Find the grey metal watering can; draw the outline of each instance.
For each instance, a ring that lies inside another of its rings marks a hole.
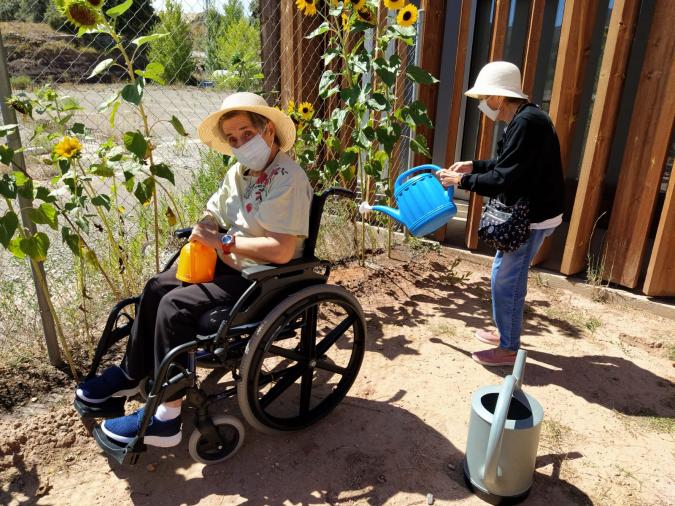
[[[512,375],[507,376],[501,385],[482,387],[472,395],[472,406],[464,465],[465,480],[470,489],[487,501],[493,503],[509,502],[514,503],[524,499],[528,495],[532,485],[543,414],[543,408],[536,400],[521,390],[527,352],[519,349]]]

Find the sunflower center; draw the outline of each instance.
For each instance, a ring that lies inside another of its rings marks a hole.
[[[80,5],[71,5],[69,9],[70,16],[81,25],[85,26],[89,26],[94,25],[96,21],[96,17],[94,13],[88,8]]]
[[[411,19],[412,15],[413,14],[409,11],[407,11],[403,13],[402,19],[405,21],[407,21]]]

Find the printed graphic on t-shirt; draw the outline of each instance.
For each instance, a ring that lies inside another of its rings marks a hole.
[[[265,171],[258,177],[254,183],[248,185],[244,195],[244,200],[248,201],[245,206],[246,213],[251,213],[257,211],[261,202],[267,197],[272,181],[280,174],[284,176],[288,174],[288,172],[285,168],[276,166],[269,175]]]

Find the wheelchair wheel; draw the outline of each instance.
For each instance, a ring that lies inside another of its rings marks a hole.
[[[202,436],[198,428],[194,429],[189,439],[188,448],[190,456],[196,461],[207,465],[220,463],[230,458],[239,450],[242,445],[244,440],[245,430],[241,421],[233,416],[225,415],[214,416],[212,422],[218,431],[221,437],[226,443],[215,448],[209,448],[208,443]]]
[[[240,380],[237,386],[238,403],[245,419],[255,428],[264,432],[272,432],[298,430],[307,427],[326,415],[342,401],[358,375],[365,349],[366,324],[362,309],[355,297],[342,287],[331,285],[317,285],[305,288],[285,299],[261,322],[248,344],[240,366]],[[290,337],[288,331],[293,329],[300,329]]]

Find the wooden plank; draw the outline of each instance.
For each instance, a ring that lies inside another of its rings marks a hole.
[[[597,218],[601,195],[612,143],[628,61],[640,6],[640,0],[616,0],[612,11],[599,77],[589,130],[581,165],[579,181],[561,266],[561,272],[568,275],[577,273],[584,269],[589,244],[594,224]]]
[[[661,215],[647,271],[645,283],[643,289],[644,293],[651,296],[675,296],[675,175],[671,172],[670,178],[663,209]]]
[[[670,2],[658,1],[655,7],[628,134],[606,241],[607,249],[607,264],[611,270],[607,277],[618,284],[632,288],[637,286],[666,156],[669,147],[675,114],[675,37],[675,10]],[[671,236],[665,245],[659,245],[659,249],[673,243]],[[651,276],[660,276],[657,271]]]
[[[573,132],[576,124],[576,117],[580,104],[586,68],[586,64],[592,43],[592,33],[595,22],[595,16],[598,9],[598,0],[566,0],[565,5],[562,25],[549,113],[556,127],[560,143],[563,171],[567,172],[567,160]]]
[[[488,59],[489,62],[500,60],[503,57],[509,12],[509,0],[496,0],[493,18],[492,37]],[[481,214],[483,200],[481,196],[471,192],[467,217],[467,226],[465,232],[465,244],[470,249],[476,249],[478,245],[478,239],[477,232]],[[494,122],[482,115],[479,133],[479,138],[476,153],[476,159],[488,159],[492,157],[492,144],[494,129]]]
[[[598,0],[566,0],[565,5],[558,53],[556,63],[554,80],[549,114],[555,125],[560,143],[562,167],[565,174],[568,170],[567,166],[574,130],[577,125],[576,120],[582,97],[582,93],[587,70],[586,66],[592,43],[593,33],[598,6]],[[533,260],[532,265],[539,264],[550,255],[553,237],[548,237]]]
[[[522,71],[522,86],[524,93],[530,96],[532,95],[542,31],[542,24],[546,0],[532,0],[529,16],[528,33],[526,44],[524,61]]]
[[[280,46],[281,41],[280,18],[281,14],[279,1],[273,0],[262,0],[260,3],[260,26],[261,48],[262,69],[264,77],[263,82],[263,93],[270,104],[278,103],[281,74],[280,63]]]
[[[455,158],[456,145],[459,132],[459,122],[463,97],[464,76],[467,70],[467,53],[469,45],[469,39],[472,4],[472,0],[462,0],[456,57],[455,60],[455,70],[453,86],[453,94],[451,100],[450,117],[448,125],[448,137],[444,165],[447,167],[456,161]]]
[[[438,78],[440,74],[443,43],[445,14],[445,0],[422,0],[421,7],[424,11],[424,20],[422,37],[422,46],[420,66]],[[431,124],[435,124],[438,95],[438,84],[431,85],[419,85],[418,99],[426,105]],[[430,151],[433,151],[433,129],[425,126],[419,126],[415,134],[424,136]],[[429,158],[419,153],[413,153],[413,165],[415,166],[432,162]],[[443,240],[445,235],[445,226],[434,232],[433,237],[438,240]]]
[[[436,77],[440,77],[440,71],[444,32],[445,10],[445,0],[422,0],[421,7],[424,11],[424,22],[423,26],[421,60],[419,65]],[[438,94],[438,84],[419,85],[418,99],[426,105],[429,117],[434,124],[437,106]],[[420,125],[416,133],[424,136],[431,151],[433,150],[433,129]],[[414,158],[414,165],[430,163],[429,158],[415,152]]]
[[[281,103],[284,107],[290,100],[294,100],[294,86],[295,82],[294,61],[294,38],[295,12],[296,8],[293,0],[281,0],[280,7],[280,34],[281,40],[280,63],[281,83],[280,95]]]

